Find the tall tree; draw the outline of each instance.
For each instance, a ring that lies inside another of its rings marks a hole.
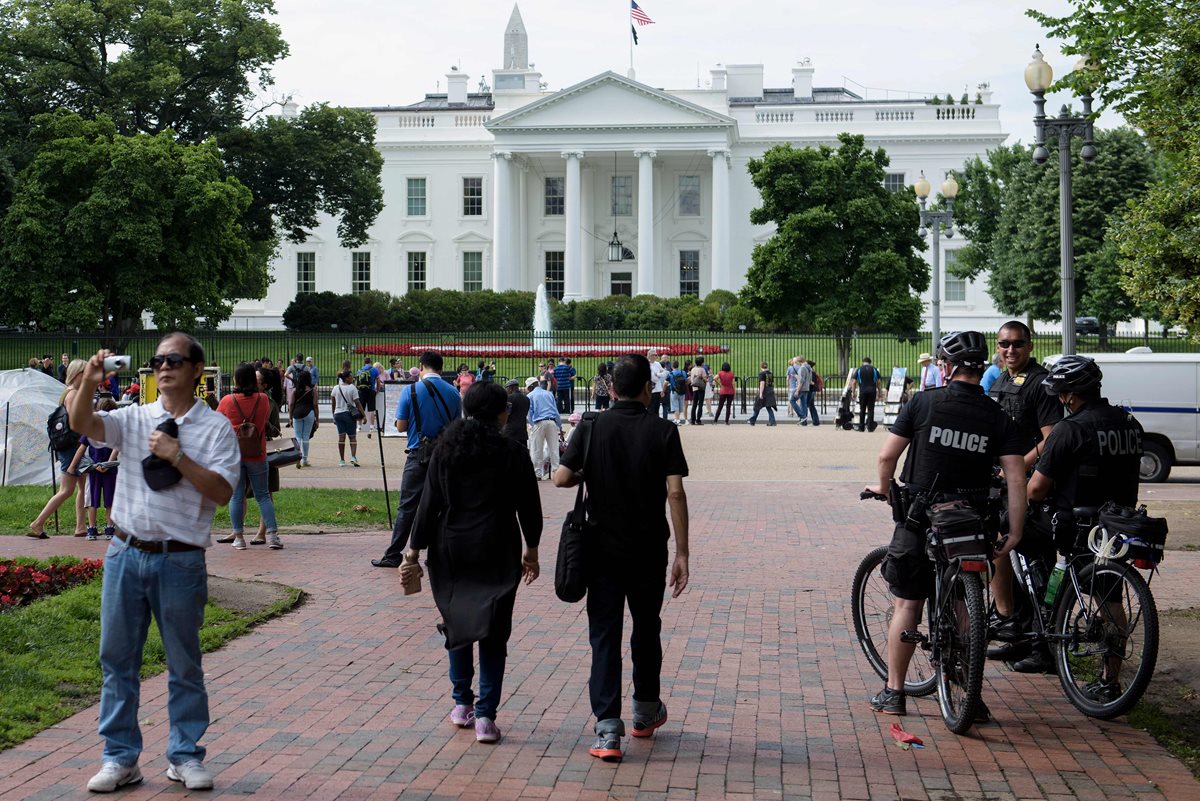
[[[882,186],[889,160],[883,149],[868,150],[861,135],[840,134],[840,146],[798,149],[788,145],[775,146],[747,165],[753,183],[762,195],[762,205],[751,212],[752,224],[774,224],[777,232],[766,242],[755,247],[742,296],[747,304],[767,319],[797,329],[835,334],[841,371],[847,370],[851,337],[854,331],[899,331],[919,328],[922,310],[919,294],[929,286],[929,267],[919,254],[926,246],[917,233],[920,219],[912,191],[890,192]]]
[[[1093,89],[1104,105],[1113,107],[1144,133],[1170,164],[1162,179],[1140,197],[1131,195],[1131,204],[1114,233],[1124,285],[1139,303],[1156,307],[1161,313],[1200,334],[1200,181],[1200,65],[1200,5],[1193,0],[1070,0],[1072,13],[1060,17],[1029,11],[1053,36],[1066,40],[1065,52],[1089,56],[1092,69],[1068,73],[1059,83],[1079,91]]]
[[[282,235],[303,242],[323,212],[337,218],[343,245],[361,245],[382,207],[381,158],[374,145],[375,119],[367,112],[316,105],[288,118],[261,114],[279,101],[261,99],[273,86],[269,67],[288,52],[275,22],[271,0],[0,0],[0,218],[5,216],[35,172],[24,172],[37,158],[37,149],[53,141],[35,128],[41,115],[65,109],[87,119],[106,120],[114,135],[140,143],[139,137],[166,135],[185,145],[217,141],[220,171],[249,191],[240,222],[250,253],[248,266],[226,276],[219,285],[228,300],[264,296],[269,279],[269,263]],[[120,306],[88,309],[84,317],[95,321],[112,311],[130,316],[105,322],[122,330],[135,326],[143,311],[152,310],[151,296],[140,283],[131,283]],[[42,272],[15,276],[9,290],[34,292],[42,286],[77,282],[80,277]],[[19,323],[58,327],[77,313],[69,308],[49,308]],[[232,303],[207,304],[204,317],[213,324],[229,317]],[[77,305],[81,298],[99,299],[105,288],[97,284],[95,292],[57,301]]]
[[[958,276],[973,278],[987,274],[989,294],[999,310],[1007,314],[1046,320],[1061,320],[1059,209],[1058,171],[1032,163],[1030,148],[1018,145],[991,150],[986,163],[977,158],[966,164],[961,174],[962,191],[955,209],[960,228],[970,240],[953,269]],[[1121,287],[1110,230],[1130,197],[1141,194],[1152,180],[1153,162],[1148,146],[1137,132],[1123,128],[1096,132],[1097,160],[1082,167],[1077,155],[1073,157],[1074,199],[1072,214],[1075,253],[1077,308],[1081,314],[1096,316],[1106,326],[1132,318],[1137,308]],[[1050,142],[1051,163],[1056,163],[1057,142]]]

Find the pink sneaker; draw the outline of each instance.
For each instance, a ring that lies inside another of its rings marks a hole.
[[[493,720],[485,717],[475,718],[475,729],[477,742],[482,743],[496,743],[500,741],[501,737],[500,731]]]
[[[466,728],[471,726],[475,721],[475,717],[473,707],[468,705],[456,705],[453,710],[450,716],[451,723],[461,728]]]

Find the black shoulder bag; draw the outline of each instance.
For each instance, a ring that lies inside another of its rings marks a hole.
[[[556,596],[566,603],[576,603],[585,597],[587,585],[587,556],[589,529],[593,526],[586,518],[586,480],[580,482],[574,508],[566,516],[558,546],[554,584]],[[579,430],[574,436],[584,436],[581,468],[586,468],[593,426],[598,413],[592,411],[584,413]]]

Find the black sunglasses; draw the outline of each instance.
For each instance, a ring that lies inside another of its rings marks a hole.
[[[1028,343],[1028,341],[1024,339],[1018,339],[1014,340],[999,340],[997,343],[998,348],[1005,349],[1010,348],[1024,348]]]
[[[149,361],[150,369],[157,370],[167,365],[172,369],[178,368],[185,362],[194,363],[194,360],[189,357],[174,353],[164,355],[154,355]]]

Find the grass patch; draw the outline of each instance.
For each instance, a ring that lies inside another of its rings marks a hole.
[[[1197,713],[1197,692],[1185,687],[1176,687],[1174,694],[1178,696],[1169,711],[1160,703],[1143,699],[1129,712],[1128,719],[1130,724],[1151,734],[1156,741],[1187,766],[1194,776],[1200,779],[1200,717]]]
[[[101,579],[25,606],[0,614],[0,750],[9,748],[97,701],[101,684],[99,657]],[[303,595],[299,589],[291,589],[287,597],[262,611],[241,613],[208,603],[200,643],[204,652],[215,650],[262,621],[275,617],[297,605]],[[165,654],[156,625],[150,625],[141,673],[143,679],[160,673],[166,666]]]
[[[352,527],[384,527],[388,525],[383,490],[282,488],[275,496],[281,526]],[[51,487],[19,486],[0,488],[0,535],[26,534],[29,522],[36,517],[53,493]],[[72,500],[68,500],[59,510],[59,531],[68,534],[74,531],[74,509]],[[229,528],[228,507],[222,507],[217,511],[213,526],[220,528]],[[258,525],[257,505],[251,501],[247,505],[247,527]],[[53,518],[46,527],[47,533],[53,533]],[[393,491],[393,510],[397,499]]]

